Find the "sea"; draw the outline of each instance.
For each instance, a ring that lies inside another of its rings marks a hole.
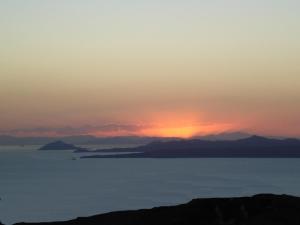
[[[70,151],[38,151],[39,146],[0,146],[0,221],[6,225],[21,222],[61,221],[113,211],[146,208],[173,205],[187,202],[195,198],[249,196],[259,193],[287,194],[300,196],[300,159],[291,159],[265,158],[261,159],[237,158],[162,159],[79,159],[83,154],[74,153]]]

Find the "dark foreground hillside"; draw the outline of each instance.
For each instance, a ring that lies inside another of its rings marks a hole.
[[[164,207],[159,207],[151,209],[144,209],[140,210],[115,212],[83,218],[79,218],[65,222],[39,223],[39,225],[203,225],[289,225],[300,225],[300,198],[284,195],[261,194],[251,197],[234,198],[196,199],[186,204],[176,206]],[[30,225],[33,223],[19,223],[19,225]]]

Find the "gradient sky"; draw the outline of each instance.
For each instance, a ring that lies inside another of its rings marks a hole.
[[[0,0],[0,132],[5,133],[32,134],[58,134],[62,129],[71,134],[126,135],[192,136],[190,135],[240,130],[261,134],[293,136],[300,136],[300,0],[123,0]]]

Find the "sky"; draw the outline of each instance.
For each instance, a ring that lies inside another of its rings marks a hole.
[[[300,136],[300,1],[295,0],[121,0],[0,0],[0,134],[35,135],[90,134],[100,136],[131,135],[191,137],[195,135],[235,131],[245,131],[263,135]]]

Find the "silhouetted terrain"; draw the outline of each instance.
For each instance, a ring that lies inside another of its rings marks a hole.
[[[300,225],[300,198],[284,195],[261,194],[252,197],[228,198],[195,199],[188,203],[176,206],[160,207],[148,209],[114,212],[83,218],[79,218],[72,220],[63,222],[37,223],[19,223],[15,225],[31,225],[35,224],[44,225],[203,225],[289,225]]]
[[[131,136],[109,137],[97,137],[90,135],[79,135],[75,136],[63,136],[58,138],[64,142],[71,143],[77,145],[86,145],[109,144],[134,144],[141,145],[150,143],[156,141],[164,141],[179,140],[180,138],[147,137],[137,136]],[[7,135],[0,135],[0,145],[44,145],[48,143],[56,141],[58,137],[19,137]],[[235,140],[251,136],[250,134],[241,132],[224,132],[226,133],[215,134],[197,137],[197,139],[208,140]]]
[[[252,136],[251,134],[243,132],[222,132],[224,133],[213,134],[202,136],[195,137],[195,139],[208,140],[237,140],[250,137],[251,136]]]
[[[79,148],[75,146],[76,145],[66,143],[62,141],[54,141],[56,142],[52,142],[45,145],[38,149],[41,150],[75,150]]]
[[[86,156],[82,158],[186,158],[209,157],[227,157],[231,158],[238,157],[300,157],[300,140],[296,139],[287,139],[281,140],[277,139],[273,139],[257,136],[250,136],[252,137],[233,141],[209,141],[196,139],[192,140],[182,140],[166,142],[154,142],[143,146],[132,148],[113,149],[114,152],[135,152],[137,153],[113,155],[102,155]],[[105,152],[109,150],[101,150]]]
[[[81,135],[77,136],[67,136],[59,137],[59,139],[65,142],[70,143],[77,145],[102,145],[108,144],[108,145],[112,144],[127,145],[131,144],[134,145],[141,145],[150,143],[154,141],[165,140],[174,140],[179,138],[171,138],[149,137],[130,136],[112,137],[97,137],[89,135]],[[6,135],[0,135],[0,145],[44,145],[48,143],[56,141],[58,137],[18,137]]]

